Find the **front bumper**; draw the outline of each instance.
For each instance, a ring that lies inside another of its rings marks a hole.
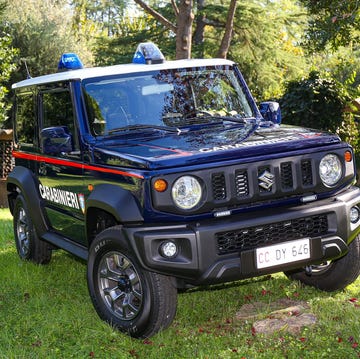
[[[180,278],[186,283],[194,285],[218,283],[253,277],[265,274],[290,270],[338,258],[348,253],[348,245],[360,231],[360,220],[356,223],[351,223],[349,218],[350,208],[360,205],[360,189],[352,187],[337,196],[330,198],[296,206],[261,210],[245,214],[234,215],[224,218],[216,218],[198,223],[150,227],[124,228],[132,246],[143,267],[149,270]],[[256,248],[297,240],[304,238],[309,238],[310,248],[310,258],[266,268],[257,269],[256,260]],[[159,249],[162,243],[169,240],[173,241],[179,249],[177,255],[173,258],[164,258],[160,253]],[[219,240],[224,234],[230,233],[227,246],[229,250],[224,250],[224,240]],[[259,240],[253,242],[253,236],[259,234]],[[321,222],[321,229],[317,228]]]

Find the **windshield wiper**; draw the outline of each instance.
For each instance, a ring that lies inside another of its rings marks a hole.
[[[242,124],[247,124],[252,123],[257,124],[257,122],[256,118],[252,117],[236,117],[232,116],[214,115],[207,115],[209,116],[192,117],[186,118],[187,123],[188,122],[187,126],[202,126],[215,125],[224,124],[224,122],[230,122]]]
[[[129,125],[122,127],[112,129],[108,131],[108,135],[109,134],[120,132],[124,132],[140,130],[147,129],[154,129],[159,130],[176,133],[180,134],[182,132],[179,128],[175,127],[164,126],[156,125],[134,124],[136,125]]]
[[[254,117],[238,117],[240,118],[229,116],[220,116],[216,118],[218,118],[223,120],[224,121],[239,123],[246,124],[252,123],[257,125],[258,124],[258,120]]]

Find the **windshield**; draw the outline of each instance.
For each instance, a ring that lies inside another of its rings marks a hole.
[[[217,123],[227,120],[240,121],[254,116],[240,82],[233,69],[227,66],[189,69],[173,69],[139,74],[121,75],[114,77],[88,80],[84,82],[84,86],[89,122],[91,130],[94,135],[104,135],[123,130],[152,128],[168,130],[177,129],[188,126]]]

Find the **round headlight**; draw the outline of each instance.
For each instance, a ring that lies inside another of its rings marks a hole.
[[[339,157],[333,154],[328,154],[324,156],[320,162],[319,167],[319,171],[320,177],[323,183],[328,186],[332,186],[336,184],[340,179],[342,175],[342,165],[340,160]]]
[[[201,199],[202,195],[202,190],[201,186],[199,182],[195,177],[189,176],[182,176],[176,180],[172,187],[172,197],[176,206],[180,208],[185,210],[194,208],[198,204]]]

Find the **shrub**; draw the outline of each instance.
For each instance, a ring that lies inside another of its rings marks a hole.
[[[309,74],[308,78],[292,81],[287,84],[284,96],[280,100],[282,110],[283,122],[289,124],[334,132],[338,134],[343,140],[349,142],[359,154],[359,130],[353,113],[350,105],[351,99],[345,87],[337,81],[329,77],[321,77],[320,72],[314,71]]]

